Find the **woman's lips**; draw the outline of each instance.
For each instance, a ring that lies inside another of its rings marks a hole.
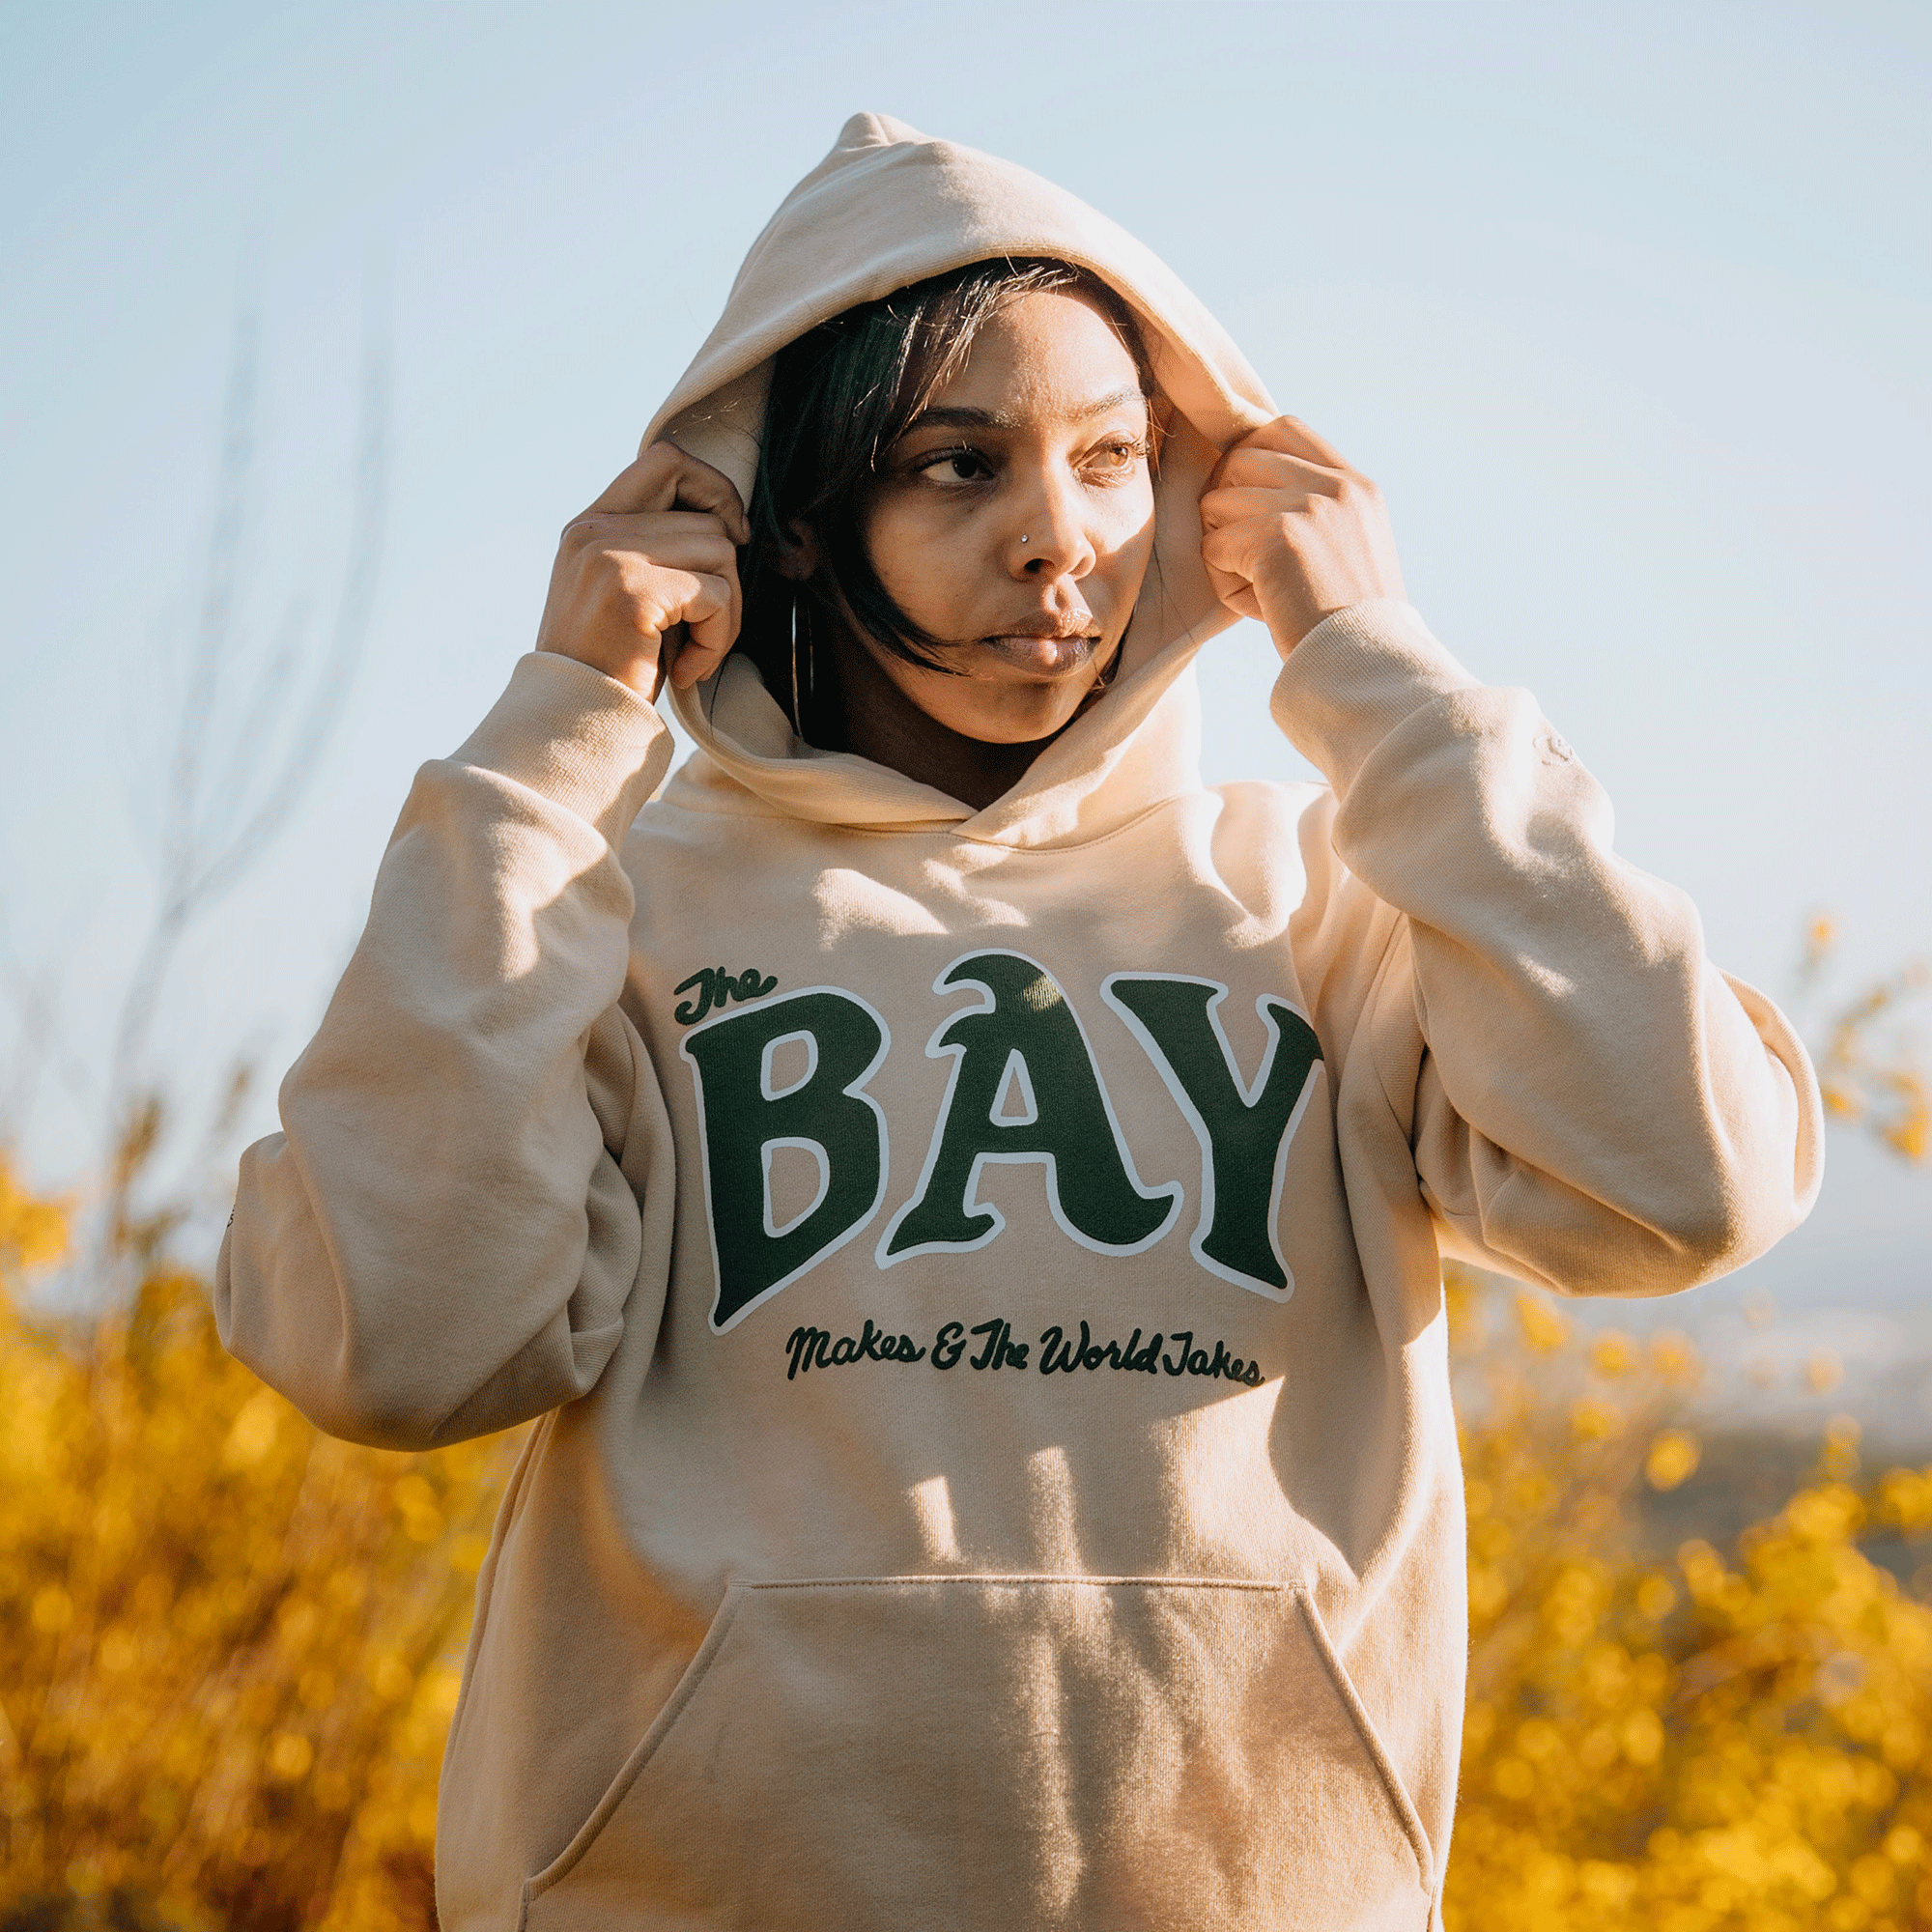
[[[1101,640],[1097,637],[1083,634],[1072,636],[1042,636],[1028,634],[1009,634],[982,638],[980,642],[1011,668],[1035,676],[1062,677],[1079,670],[1091,664]]]

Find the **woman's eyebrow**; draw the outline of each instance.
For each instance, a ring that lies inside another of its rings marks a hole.
[[[932,428],[960,428],[1010,432],[1024,427],[1020,419],[1005,412],[967,406],[935,406],[922,411],[908,422],[902,436]],[[1074,408],[1068,413],[1069,419],[1082,422],[1092,420],[1133,402],[1149,405],[1150,399],[1138,386],[1125,386]]]

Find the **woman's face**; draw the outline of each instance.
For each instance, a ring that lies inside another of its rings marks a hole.
[[[1066,724],[1117,654],[1153,551],[1153,494],[1149,463],[1150,412],[1133,358],[1100,310],[1076,293],[1045,293],[1013,300],[979,329],[967,358],[888,453],[864,513],[863,535],[880,583],[911,621],[941,641],[952,676],[912,665],[860,639],[882,672],[925,714],[958,734],[990,743],[1026,744],[1047,738]]]

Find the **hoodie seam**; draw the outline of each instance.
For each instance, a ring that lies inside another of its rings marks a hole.
[[[1049,843],[1019,844],[964,832],[955,827],[938,829],[915,827],[905,829],[845,824],[837,821],[809,819],[794,813],[758,811],[741,814],[715,810],[682,802],[665,807],[667,810],[687,811],[705,817],[741,817],[753,822],[821,827],[843,836],[878,839],[931,838],[1017,855],[1042,855],[1097,847],[1129,832],[1169,808],[1196,796],[1214,796],[1214,788],[1203,785],[1184,792],[1175,793],[1145,807],[1123,821],[1080,839],[1057,839]],[[635,823],[632,830],[639,837],[648,838],[650,834]]]
[[[964,833],[957,835],[959,841],[1005,851],[1027,852],[1044,852],[1087,849],[1103,844],[1129,832],[1190,794],[1179,793],[1151,804],[1122,822],[1084,839],[1058,841],[1052,844],[1009,845],[1006,841]]]

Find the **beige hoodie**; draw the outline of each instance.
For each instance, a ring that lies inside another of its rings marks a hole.
[[[983,811],[867,761],[802,746],[744,658],[676,706],[699,750],[662,791],[671,742],[650,704],[577,661],[532,653],[457,754],[423,766],[378,875],[367,931],[280,1100],[284,1131],[248,1150],[216,1287],[222,1339],[327,1431],[376,1444],[432,1446],[540,1416],[498,1516],[443,1772],[437,1895],[445,1932],[592,1927],[1420,1928],[1436,1920],[1453,1807],[1465,1641],[1463,1508],[1438,1267],[1445,1252],[1565,1293],[1657,1295],[1739,1266],[1804,1216],[1820,1175],[1820,1103],[1804,1054],[1772,1003],[1709,964],[1692,905],[1612,854],[1608,801],[1525,692],[1479,685],[1403,602],[1370,601],[1326,618],[1286,661],[1273,715],[1330,783],[1201,785],[1192,655],[1227,620],[1205,582],[1196,500],[1213,456],[1275,409],[1213,320],[1143,247],[1068,196],[1006,163],[860,115],[753,246],[718,327],[654,425],[751,486],[767,357],[813,322],[934,271],[1009,252],[1091,266],[1143,315],[1175,423],[1158,486],[1159,558],[1116,687]]]

